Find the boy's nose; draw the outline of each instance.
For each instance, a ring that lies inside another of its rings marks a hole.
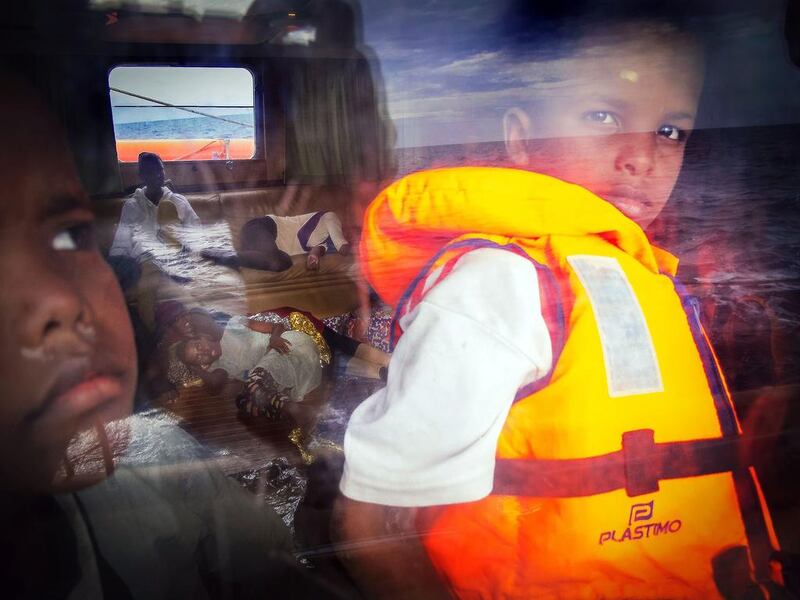
[[[644,134],[625,134],[619,147],[615,161],[615,166],[616,170],[633,177],[640,177],[652,174],[655,163],[655,145],[650,134],[642,133]]]
[[[33,349],[42,349],[49,353],[82,354],[89,352],[94,340],[94,322],[90,308],[75,285],[66,277],[51,267],[46,267],[35,272],[29,270],[30,284],[23,284],[19,287],[25,290],[18,309],[17,323],[19,344],[22,348]]]

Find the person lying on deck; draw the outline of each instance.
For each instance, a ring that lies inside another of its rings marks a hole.
[[[142,151],[138,158],[138,169],[143,185],[135,190],[132,196],[125,201],[116,233],[109,253],[109,257],[125,257],[141,262],[147,258],[147,242],[159,237],[159,225],[164,221],[178,221],[185,226],[200,227],[200,220],[188,201],[184,196],[174,193],[165,179],[165,172],[163,162],[157,154]]]
[[[202,309],[193,309],[176,316],[164,331],[159,345],[167,366],[167,379],[177,387],[200,379],[211,391],[219,391],[232,379],[244,383],[243,390],[237,399],[237,406],[247,414],[277,418],[286,402],[300,402],[321,383],[322,365],[330,362],[333,349],[358,359],[364,367],[363,375],[385,379],[389,355],[377,349],[337,333],[323,324],[298,311],[288,311],[288,317],[271,322],[244,317],[231,317],[218,313],[213,315]],[[270,316],[277,319],[281,315],[276,313]]]
[[[201,228],[201,222],[188,200],[182,195],[173,192],[170,181],[166,180],[164,165],[159,155],[143,151],[138,158],[138,170],[142,184],[124,204],[107,260],[114,272],[129,301],[136,303],[139,317],[148,329],[153,326],[155,305],[158,296],[166,290],[175,288],[176,284],[185,284],[190,280],[167,269],[164,260],[167,249],[186,250],[170,231],[169,225],[179,224],[186,228]]]
[[[241,248],[237,253],[223,252],[215,250],[202,250],[201,256],[233,268],[243,267],[271,271],[284,271],[292,266],[291,255],[307,254],[306,266],[307,270],[317,270],[322,256],[329,252],[336,251],[343,256],[350,253],[350,244],[344,236],[340,219],[335,213],[323,211],[294,216],[283,216],[269,215],[249,220],[241,229]]]

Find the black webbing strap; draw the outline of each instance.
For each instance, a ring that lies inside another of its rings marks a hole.
[[[750,465],[750,445],[742,436],[677,442],[655,443],[653,430],[644,429],[623,433],[622,438],[622,449],[608,454],[587,458],[558,460],[538,459],[496,459],[493,494],[538,497],[572,497],[589,496],[624,489],[630,497],[658,491],[660,480],[684,478],[732,471]]]

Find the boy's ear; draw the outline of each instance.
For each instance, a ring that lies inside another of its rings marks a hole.
[[[531,122],[527,112],[517,107],[507,109],[503,117],[503,124],[505,145],[507,154],[513,163],[518,166],[525,166],[529,163],[529,158],[527,146],[527,141],[531,136]]]

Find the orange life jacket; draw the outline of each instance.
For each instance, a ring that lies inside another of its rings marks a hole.
[[[419,522],[430,559],[460,598],[719,598],[749,588],[767,598],[772,587],[768,563],[777,543],[724,381],[691,302],[676,292],[674,257],[650,245],[641,229],[609,204],[580,187],[534,173],[506,169],[462,168],[417,173],[391,185],[367,210],[361,252],[367,279],[386,301],[396,304],[398,321],[428,290],[422,286],[431,270],[442,267],[440,282],[463,254],[474,248],[492,246],[518,253],[535,263],[554,350],[553,369],[544,380],[519,391],[498,440],[494,492],[482,501],[422,509]]]

